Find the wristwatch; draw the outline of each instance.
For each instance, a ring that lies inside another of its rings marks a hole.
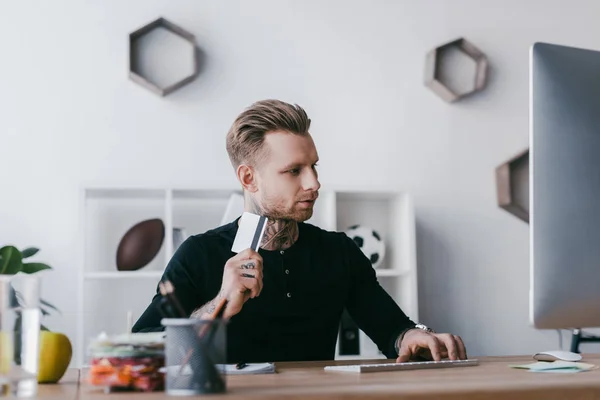
[[[416,328],[423,330],[429,333],[435,333],[435,331],[427,326],[423,324],[419,323],[417,323],[415,327]]]
[[[435,333],[435,331],[427,326],[421,323],[417,323],[414,327],[406,329],[401,333],[396,341],[394,347],[397,355],[398,353],[399,355],[399,350],[400,344],[406,332],[407,332],[412,329],[420,329],[426,332],[431,333]]]

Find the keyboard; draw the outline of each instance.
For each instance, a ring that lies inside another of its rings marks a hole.
[[[470,359],[468,360],[449,360],[433,361],[413,362],[395,363],[369,364],[344,365],[330,366],[324,367],[325,371],[342,372],[359,373],[391,371],[427,369],[445,368],[458,367],[475,366],[479,364],[477,359]]]

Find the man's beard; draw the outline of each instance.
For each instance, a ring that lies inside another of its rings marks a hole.
[[[313,207],[300,210],[292,208],[290,209],[285,208],[279,205],[272,205],[267,202],[263,202],[262,204],[257,204],[259,215],[262,215],[272,220],[285,220],[299,222],[303,222],[311,218],[313,214]]]
[[[263,210],[263,215],[270,219],[279,220],[288,220],[298,222],[303,222],[311,218],[313,213],[313,209],[309,208],[302,210],[297,210],[293,209],[291,210],[283,209],[280,207],[272,207],[266,206]]]

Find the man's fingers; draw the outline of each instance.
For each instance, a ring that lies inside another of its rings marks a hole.
[[[252,257],[256,252],[250,248],[248,248],[238,253],[235,257],[235,258],[242,259],[248,259]]]
[[[257,252],[251,249],[247,249],[242,252],[238,254],[242,259],[251,259],[255,260],[259,262],[262,262],[262,256]]]
[[[245,259],[238,261],[238,263],[234,266],[236,267],[243,270],[255,270],[262,271],[263,267],[261,261],[251,258],[247,259]]]
[[[435,336],[444,344],[447,351],[447,357],[451,360],[458,360],[458,346],[453,335],[449,334],[440,334]]]
[[[401,347],[399,353],[398,357],[396,360],[397,363],[407,362],[410,361],[412,353],[408,347]]]
[[[255,261],[251,259],[246,259],[248,260],[242,260],[240,266],[241,269],[256,269],[256,261]]]
[[[460,336],[454,335],[454,338],[457,344],[457,349],[459,358],[464,360],[468,359],[467,358],[466,348],[462,339]]]
[[[263,276],[262,271],[253,271],[253,273],[256,277],[256,284],[257,292],[256,296],[259,296],[262,290],[263,286]]]
[[[440,361],[441,359],[440,343],[437,338],[433,335],[426,335],[426,342],[427,346],[429,349],[432,357],[434,361]]]
[[[258,296],[260,292],[259,284],[255,274],[245,272],[240,274],[243,286],[248,290],[250,291],[250,298],[254,298]]]

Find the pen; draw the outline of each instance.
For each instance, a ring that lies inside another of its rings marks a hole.
[[[246,367],[247,365],[246,363],[242,362],[236,364],[235,368],[239,370],[240,369],[242,369]]]

